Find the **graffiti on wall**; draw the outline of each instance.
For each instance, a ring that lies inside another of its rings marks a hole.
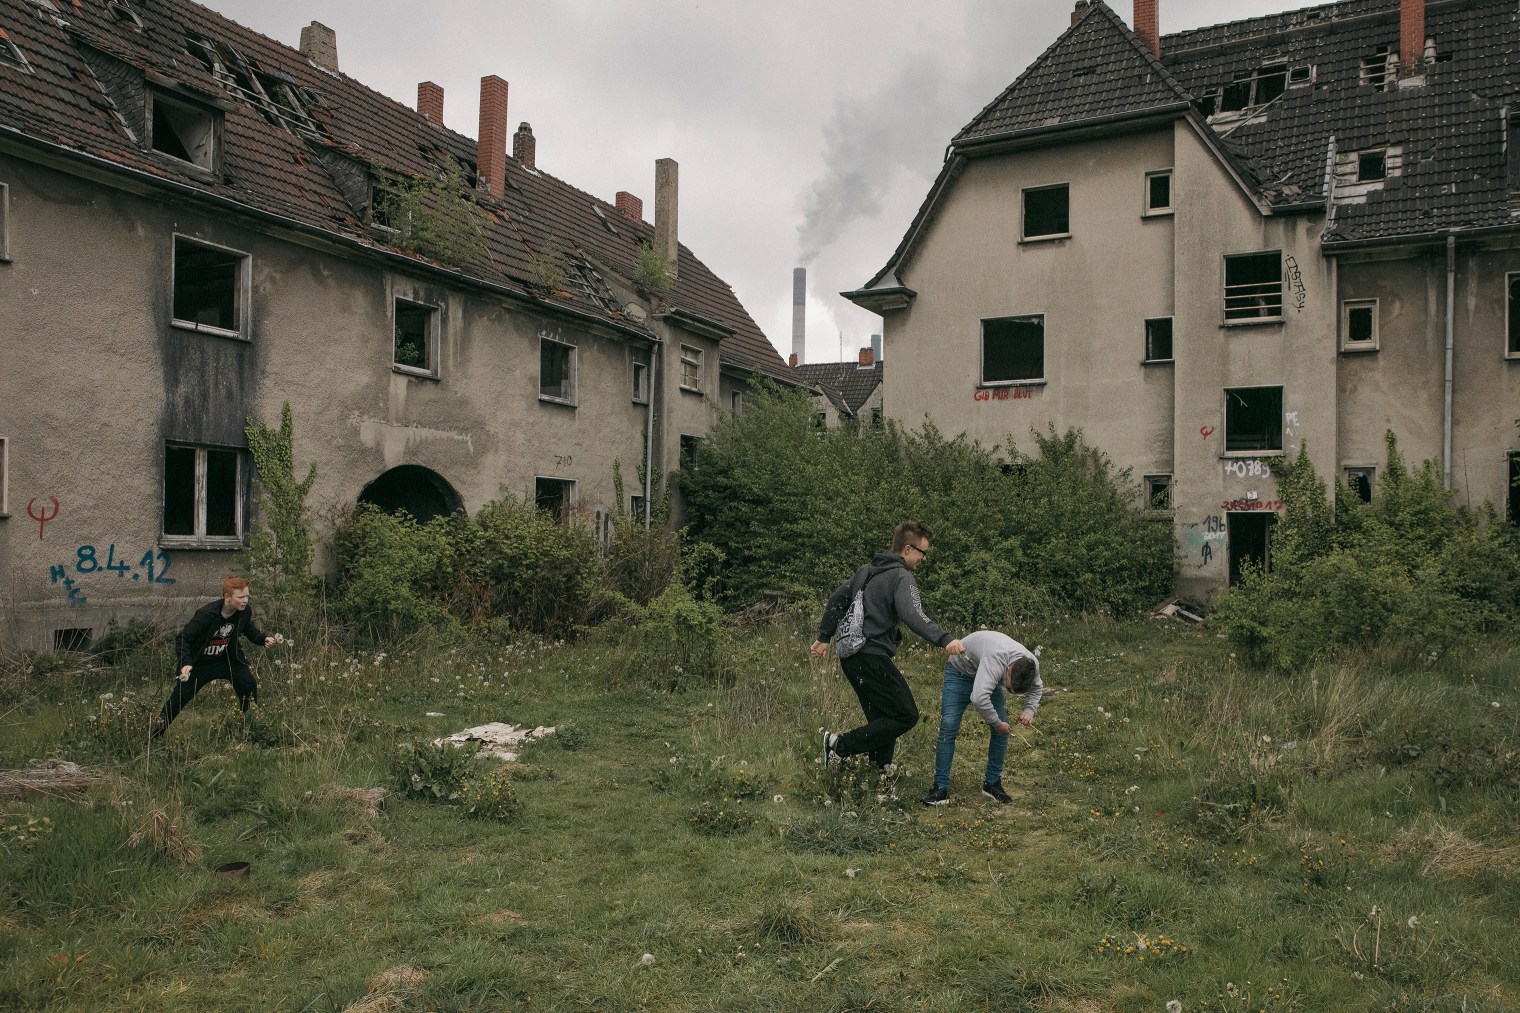
[[[1180,536],[1184,557],[1192,565],[1199,568],[1208,567],[1216,555],[1224,552],[1226,535],[1226,521],[1221,515],[1208,515],[1195,522],[1183,525]]]
[[[153,584],[175,584],[176,578],[168,576],[172,563],[170,554],[161,549],[149,549],[134,563],[129,562],[132,553],[128,552],[117,558],[117,546],[110,542],[103,552],[94,544],[77,545],[73,561],[50,565],[48,573],[51,586],[62,586],[69,605],[80,606],[87,604],[87,599],[77,584],[80,576],[98,575],[105,578],[114,573],[116,579]]]
[[[29,500],[27,508],[27,516],[39,524],[39,540],[43,540],[44,536],[45,524],[57,517],[59,510],[59,501],[54,496],[48,496],[47,500],[51,505],[51,513],[45,505],[39,513],[36,508],[37,499]]]
[[[1200,436],[1206,441],[1211,437],[1216,430],[1215,426],[1205,425],[1200,428]]]
[[[1032,399],[1033,388],[1028,387],[1018,387],[1014,388],[976,389],[973,394],[973,400],[978,402]]]
[[[1285,257],[1284,263],[1286,279],[1288,284],[1290,301],[1296,311],[1301,311],[1305,308],[1307,300],[1306,288],[1303,281],[1302,272],[1296,260],[1293,255],[1289,254]]]
[[[1223,472],[1226,477],[1246,478],[1251,477],[1272,478],[1271,466],[1265,461],[1260,459],[1237,459],[1225,461],[1223,465]]]

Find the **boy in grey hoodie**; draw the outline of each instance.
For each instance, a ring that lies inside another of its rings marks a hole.
[[[928,554],[931,536],[927,526],[907,520],[895,528],[892,551],[876,553],[853,577],[831,594],[821,620],[817,637],[810,648],[813,658],[822,659],[827,655],[829,642],[849,608],[858,582],[862,582],[864,644],[852,655],[839,659],[845,675],[856,693],[867,723],[844,734],[823,732],[823,756],[826,764],[840,757],[864,753],[881,769],[892,763],[896,740],[914,726],[920,716],[910,688],[892,660],[901,641],[900,624],[904,624],[928,641],[954,655],[961,653],[961,643],[924,614],[913,572]]]
[[[927,805],[948,805],[948,790],[957,734],[968,703],[973,706],[991,729],[982,793],[1002,805],[1012,802],[1001,782],[1010,728],[1004,694],[1015,693],[1023,695],[1023,708],[1017,720],[1023,725],[1032,725],[1043,690],[1037,656],[1022,644],[999,631],[981,630],[963,637],[964,652],[948,660],[944,674],[940,725],[936,746],[935,778],[930,792],[921,800]]]

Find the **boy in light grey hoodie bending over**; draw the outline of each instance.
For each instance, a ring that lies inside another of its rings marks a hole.
[[[955,742],[966,707],[971,704],[991,729],[986,769],[981,792],[1001,805],[1012,802],[1001,782],[1010,728],[1005,693],[1023,695],[1023,708],[1017,719],[1023,725],[1032,725],[1043,690],[1037,655],[1001,631],[981,630],[960,638],[965,652],[949,658],[945,667],[933,787],[922,800],[927,806],[949,804],[950,771],[955,751]]]

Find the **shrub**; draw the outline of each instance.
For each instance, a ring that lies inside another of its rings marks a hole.
[[[115,665],[169,643],[169,636],[148,620],[134,617],[123,627],[113,618],[109,622],[105,636],[96,643],[94,652],[97,658],[106,664]]]
[[[440,583],[439,572],[448,566],[453,552],[443,524],[420,525],[408,514],[390,515],[369,504],[361,504],[333,535],[333,548],[337,565],[338,611],[362,632],[380,636],[455,625],[450,611],[430,598],[429,591]]]
[[[461,747],[419,740],[397,745],[390,761],[390,773],[396,788],[408,797],[437,802],[453,801],[468,778],[474,774],[476,748],[468,746]]]
[[[519,818],[522,812],[522,803],[515,793],[507,773],[501,769],[488,772],[466,776],[457,791],[455,799],[465,814],[473,818],[494,820],[506,822]]]
[[[695,600],[684,586],[674,585],[645,607],[631,606],[623,653],[613,661],[619,669],[609,673],[609,680],[615,684],[628,682],[667,689],[722,682],[730,676],[725,663],[728,638],[721,609],[712,602]]]

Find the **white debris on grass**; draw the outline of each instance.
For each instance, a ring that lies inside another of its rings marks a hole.
[[[555,727],[540,726],[529,729],[520,726],[498,722],[493,722],[460,731],[434,741],[434,745],[479,743],[481,756],[511,762],[519,758],[517,748],[528,742],[554,733]]]

